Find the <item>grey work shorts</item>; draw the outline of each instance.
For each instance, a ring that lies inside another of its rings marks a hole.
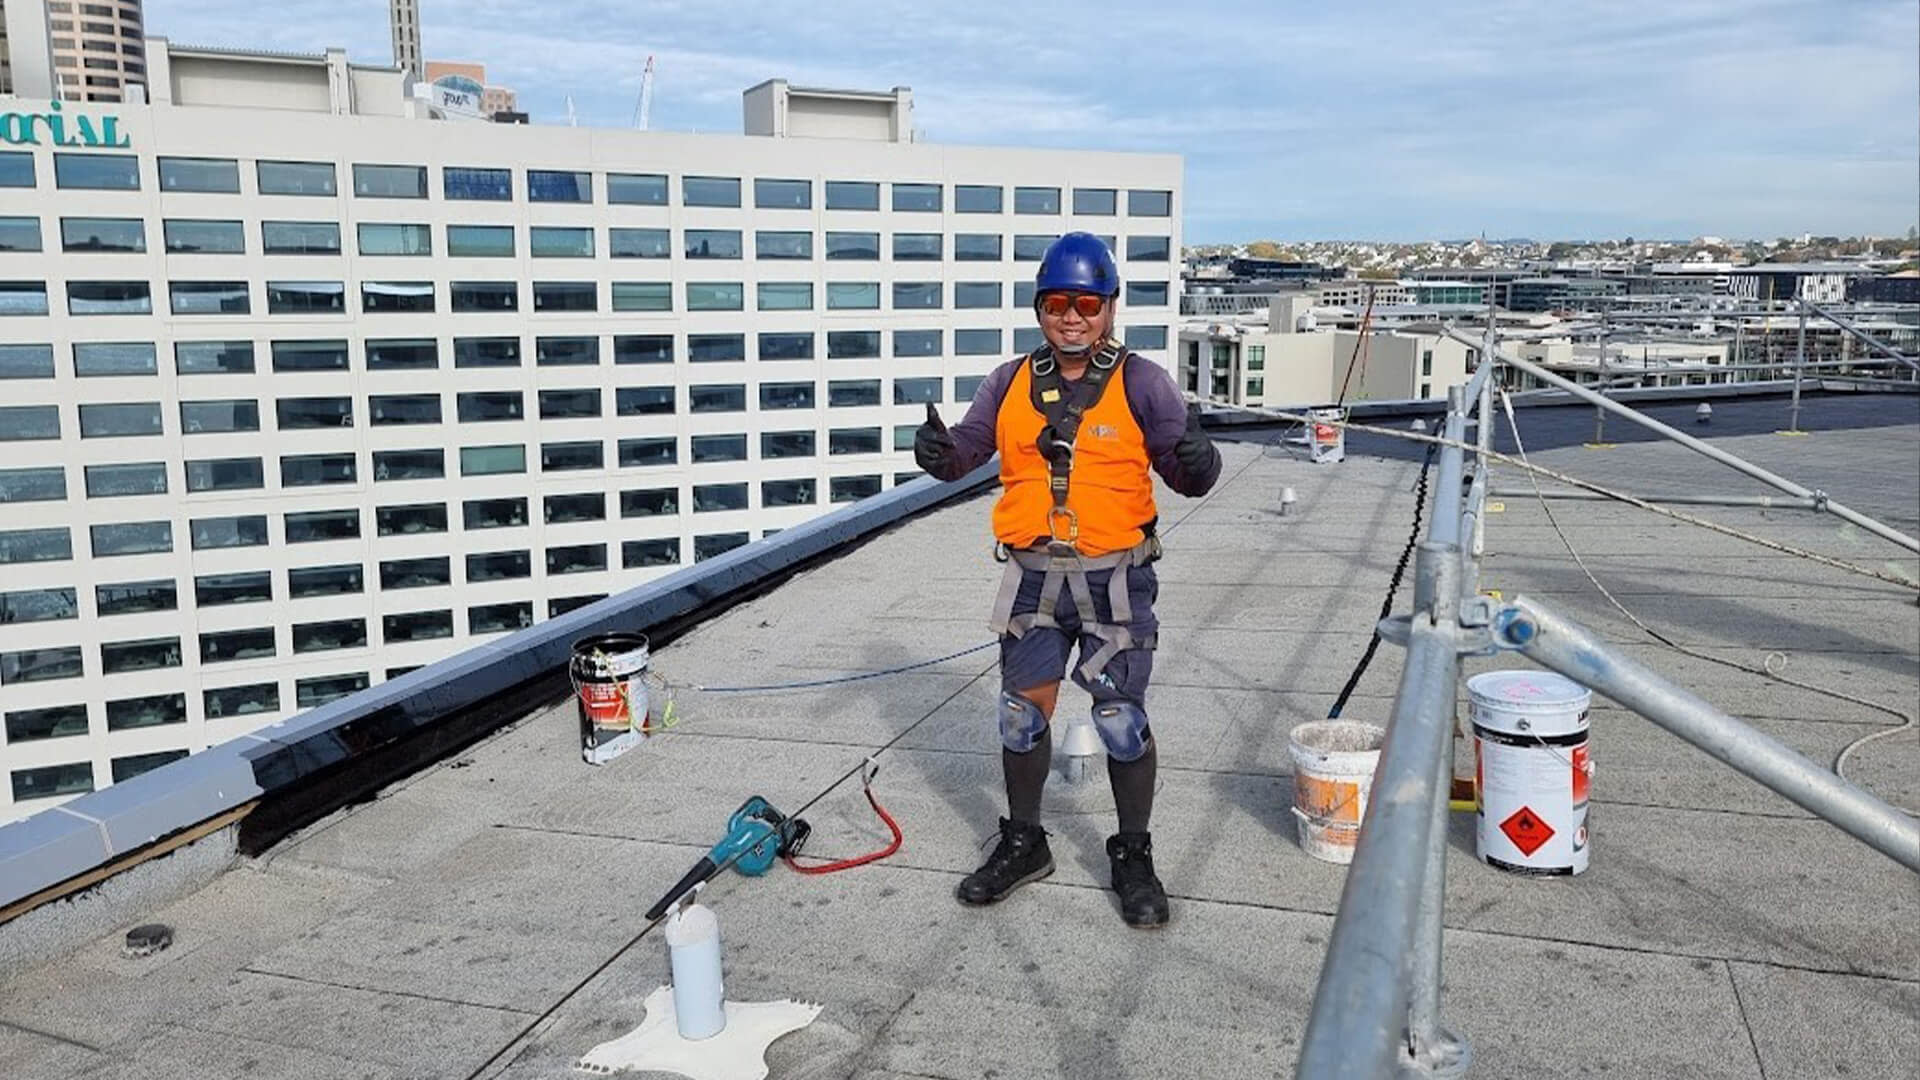
[[[1002,688],[1015,692],[1060,681],[1067,673],[1071,652],[1077,642],[1081,662],[1103,648],[1104,640],[1084,631],[1070,582],[1062,584],[1053,615],[1060,628],[1034,627],[1021,637],[1002,635],[1000,642]],[[1142,707],[1154,660],[1151,647],[1126,649],[1114,654],[1099,677],[1090,682],[1079,677],[1079,662],[1074,663],[1074,680],[1098,700],[1128,700]],[[1151,564],[1126,567],[1128,594],[1133,616],[1127,626],[1135,640],[1152,640],[1159,626],[1153,608],[1158,592],[1157,576]],[[1037,570],[1024,570],[1011,613],[1016,616],[1036,611],[1045,574]],[[1088,571],[1087,578],[1095,609],[1094,622],[1109,623],[1112,618],[1108,597],[1112,569]]]

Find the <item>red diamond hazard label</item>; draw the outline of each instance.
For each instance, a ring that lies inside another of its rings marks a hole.
[[[1530,856],[1546,843],[1556,832],[1528,808],[1524,806],[1499,824],[1501,830],[1524,855]]]

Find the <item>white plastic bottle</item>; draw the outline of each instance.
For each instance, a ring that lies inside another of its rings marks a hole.
[[[687,1040],[702,1040],[717,1034],[726,1026],[719,929],[716,917],[710,909],[695,903],[676,910],[666,926],[666,937],[670,952],[673,999],[679,1034]]]

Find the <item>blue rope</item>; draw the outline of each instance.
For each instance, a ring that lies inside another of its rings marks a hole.
[[[779,691],[835,685],[888,676],[926,667],[980,651],[998,644],[998,638],[940,657],[893,668],[853,675],[797,682],[748,686],[717,687],[694,684],[690,688],[709,693],[739,693]]]

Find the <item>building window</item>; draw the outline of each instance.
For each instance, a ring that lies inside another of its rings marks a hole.
[[[0,531],[0,565],[70,560],[72,556],[71,532],[65,527]]]
[[[689,334],[688,339],[688,360],[693,363],[716,362],[736,362],[745,360],[745,339],[743,334]]]
[[[12,469],[0,469],[0,504],[39,501],[61,501],[67,497],[67,492],[64,468],[59,466]]]
[[[173,314],[251,314],[248,283],[244,281],[199,281],[187,282],[175,281],[169,283],[170,309]]]
[[[460,337],[453,340],[454,364],[455,368],[485,368],[518,367],[521,363],[520,338],[508,336],[493,336],[489,337]]]
[[[452,637],[454,632],[452,611],[448,609],[405,613],[382,616],[382,643],[389,644],[438,639]]]
[[[892,239],[892,258],[896,261],[940,261],[943,256],[943,236],[938,233],[894,233]]]
[[[163,433],[159,403],[117,403],[113,404],[82,404],[78,406],[81,434],[83,438],[122,437],[157,435]]]
[[[128,155],[54,153],[56,185],[62,189],[101,190],[138,190],[140,186],[137,157]]]
[[[674,356],[672,335],[617,335],[614,339],[614,361],[616,365],[672,363]]]
[[[374,395],[369,398],[370,423],[376,426],[418,424],[438,424],[442,421],[441,403],[438,394],[423,394],[395,395]]]
[[[815,384],[811,382],[763,382],[758,386],[760,409],[766,411],[801,409],[813,409],[816,403]]]
[[[1166,349],[1168,340],[1168,328],[1164,326],[1130,326],[1125,329],[1123,336],[1125,346],[1132,349]],[[1264,350],[1259,346],[1249,346],[1248,370],[1255,370],[1251,357],[1254,350]]]
[[[464,447],[460,450],[461,476],[516,474],[526,472],[525,447],[519,444],[503,444],[488,446]]]
[[[261,458],[239,458],[188,460],[185,464],[187,487],[189,492],[248,490],[264,488],[264,473]]]
[[[746,546],[750,541],[749,534],[743,531],[718,534],[696,535],[694,539],[695,562],[702,561],[722,555],[737,548]]]
[[[662,228],[617,228],[609,228],[609,253],[611,258],[670,258],[672,250],[669,230]]]
[[[675,538],[653,539],[622,542],[622,566],[627,569],[676,564],[680,562],[679,540]]]
[[[524,550],[468,554],[465,558],[467,583],[477,583],[502,580],[524,579],[531,576],[530,552]]]
[[[10,774],[12,795],[15,802],[92,792],[95,788],[91,762],[74,762],[69,763],[14,770]]]
[[[878,494],[881,489],[881,477],[877,475],[861,475],[833,477],[829,478],[829,501],[833,503],[853,502]]]
[[[703,464],[723,462],[742,461],[747,460],[747,438],[745,434],[731,434],[703,435],[692,436],[690,442],[691,460],[693,464]]]
[[[1001,283],[990,282],[956,282],[953,287],[954,295],[954,308],[959,309],[972,309],[997,308],[1001,306]]]
[[[593,202],[592,174],[584,171],[529,170],[527,174],[528,199],[532,202],[589,203]]]
[[[1129,307],[1149,307],[1164,306],[1168,305],[1169,287],[1168,282],[1135,282],[1127,282],[1126,302]]]
[[[954,256],[956,261],[1000,261],[1002,257],[1002,237],[998,234],[957,234],[954,238]]]
[[[1128,213],[1133,216],[1150,217],[1171,217],[1172,192],[1168,190],[1150,190],[1134,189],[1128,191]]]
[[[1014,213],[1018,214],[1059,214],[1061,210],[1060,189],[1053,187],[1015,187]]]
[[[677,464],[677,446],[674,437],[620,439],[617,445],[618,465],[623,468],[636,467],[669,466]]]
[[[595,336],[542,336],[536,338],[536,366],[596,366],[600,361],[599,338]]]
[[[40,281],[0,281],[0,316],[43,316],[49,313],[46,282]]]
[[[301,679],[296,681],[296,707],[300,709],[312,709],[367,689],[369,685],[369,676],[365,673]]]
[[[856,407],[879,405],[881,400],[880,382],[877,378],[856,380],[830,380],[828,386],[828,405],[833,408]]]
[[[594,418],[602,416],[601,403],[601,391],[597,388],[539,390],[538,395],[539,416],[542,420],[557,419]],[[624,392],[624,388],[615,392]]]
[[[533,625],[533,613],[531,602],[522,601],[469,607],[468,611],[469,633],[475,635],[516,631]]]
[[[1073,213],[1077,215],[1104,216],[1114,216],[1117,212],[1117,191],[1113,189],[1089,188],[1074,188],[1073,193]]]
[[[817,481],[809,479],[772,480],[763,481],[761,485],[761,501],[764,508],[814,505],[818,502]]]
[[[209,550],[240,547],[263,546],[269,542],[267,519],[262,515],[192,519],[190,523],[191,545],[194,550]]]
[[[640,387],[621,387],[616,389],[616,414],[622,416],[651,415],[672,415],[675,411],[675,388],[671,386],[644,386]]]
[[[0,441],[23,441],[54,440],[60,438],[60,423],[58,407],[53,405],[36,405],[32,406],[0,406]]]
[[[280,457],[281,487],[315,486],[354,483],[357,478],[356,458],[352,453],[340,454],[289,455]]]
[[[875,261],[880,257],[879,232],[842,232],[828,231],[825,237],[825,256],[828,260]]]
[[[456,313],[471,312],[512,312],[517,310],[518,287],[515,281],[455,281],[450,283],[450,296],[451,310]]]
[[[437,448],[373,451],[374,481],[381,482],[445,478],[444,450]]]
[[[122,280],[118,281],[69,281],[67,285],[69,315],[106,315],[151,314],[152,310],[150,283],[139,280]]]
[[[274,371],[287,373],[333,371],[344,371],[348,369],[347,342],[341,339],[275,341],[271,343],[272,365]]]
[[[906,183],[893,183],[892,188],[892,209],[896,212],[939,212],[943,209],[942,188],[940,184]]]
[[[0,252],[40,252],[42,248],[40,221],[38,217],[7,216],[0,218]],[[108,219],[113,220],[131,220],[139,227],[139,219]],[[140,243],[144,248],[144,231],[142,227]]]
[[[755,233],[755,255],[757,259],[770,260],[807,260],[813,257],[813,233],[804,231],[774,231],[760,230]],[[35,244],[38,240],[37,219],[26,219],[35,221],[34,232]]]
[[[555,618],[591,604],[606,598],[606,593],[554,598],[549,600],[549,618]]]
[[[163,637],[117,642],[105,642],[100,647],[103,674],[113,674],[152,670],[181,666],[182,660],[179,637]]]
[[[261,194],[312,196],[331,196],[337,194],[335,166],[328,162],[262,161],[256,163],[257,186]]]
[[[91,465],[84,467],[85,485],[88,498],[128,497],[166,494],[168,490],[167,470],[164,462]]]
[[[279,690],[277,682],[204,690],[203,695],[204,712],[208,719],[279,711]]]
[[[344,314],[345,283],[338,281],[268,281],[266,285],[269,314]]]
[[[315,255],[336,255],[341,253],[340,227],[337,222],[301,221],[262,221],[261,226],[263,249],[266,254]]]
[[[765,209],[811,209],[811,184],[809,180],[791,179],[761,179],[754,180],[755,207]]]
[[[284,515],[285,538],[288,544],[354,539],[361,536],[359,510],[350,508],[337,510],[293,512]]]
[[[880,331],[830,331],[827,336],[828,359],[866,359],[880,357]]]
[[[512,257],[515,253],[514,231],[512,226],[500,225],[458,225],[450,224],[446,226],[448,255],[459,257]]]
[[[240,191],[237,161],[229,159],[162,157],[158,157],[158,173],[161,191],[173,192],[236,193]]]
[[[50,379],[54,377],[54,363],[52,346],[45,344],[0,344],[0,379]]]
[[[732,229],[687,229],[682,236],[685,259],[741,259],[743,250],[741,231]]]
[[[354,180],[354,195],[361,197],[423,199],[427,197],[427,176],[425,166],[404,165],[354,164],[352,168]]]
[[[831,282],[826,285],[827,306],[829,310],[878,310],[880,306],[880,287],[878,283]]]
[[[604,571],[608,568],[606,544],[586,544],[550,547],[545,550],[546,573],[550,576]]]
[[[433,254],[430,227],[425,224],[391,223],[362,223],[357,226],[359,253],[364,256],[429,256]]]
[[[184,694],[170,694],[107,701],[105,708],[108,731],[118,731],[185,723],[187,718]],[[185,749],[142,755],[145,759],[161,759],[134,772],[146,771],[156,765],[186,756]],[[114,759],[114,773],[116,783],[127,778],[123,773],[122,763],[139,760],[134,758]]]
[[[368,643],[365,619],[348,619],[296,624],[291,627],[292,647],[295,654],[365,647]]]
[[[721,412],[743,412],[746,408],[745,386],[738,384],[701,384],[688,387],[689,395],[689,411],[695,414]]]
[[[893,357],[928,357],[940,355],[942,346],[942,330],[898,330],[893,332]]]
[[[999,355],[1002,350],[1002,331],[995,329],[961,329],[954,332],[954,355]]]
[[[605,519],[605,495],[600,492],[575,494],[549,495],[543,499],[543,519],[548,524],[565,524],[601,521]]]
[[[364,592],[364,578],[362,565],[356,563],[323,566],[295,568],[288,571],[290,599],[299,599],[321,596],[358,594]]]
[[[523,397],[520,391],[478,391],[457,393],[457,414],[460,423],[470,423],[520,420],[525,419]]]
[[[1048,247],[1059,237],[1052,235],[1018,234],[1014,236],[1013,255],[1014,261],[1041,261]]]
[[[622,518],[662,516],[675,516],[678,512],[678,488],[631,489],[620,492],[620,514]]]
[[[591,258],[595,253],[593,229],[587,227],[531,226],[530,231],[530,255],[537,258],[578,257]]]
[[[1170,238],[1163,236],[1147,236],[1129,235],[1126,244],[1126,259],[1133,261],[1150,261],[1165,262],[1170,260]]]
[[[144,221],[138,218],[90,218],[62,217],[61,222],[62,250],[68,252],[142,252],[146,251]],[[174,225],[192,225],[201,223],[168,221],[165,226],[168,231],[168,250],[172,251],[171,231]],[[34,226],[34,247],[16,249],[38,251],[38,218],[27,218]],[[206,223],[226,225],[238,223]],[[195,247],[182,250],[200,250]]]
[[[450,200],[510,201],[512,196],[511,170],[503,168],[456,167],[448,166],[442,168],[443,184],[443,197]]]
[[[744,286],[740,283],[689,282],[685,284],[686,306],[688,311],[741,311],[744,306]]]
[[[632,174],[610,173],[606,176],[609,204],[668,205],[668,185],[666,176],[659,174]]]
[[[1027,355],[1044,344],[1044,337],[1038,327],[1018,327],[1013,330],[1012,351],[1017,354]]]
[[[816,434],[811,431],[778,431],[763,433],[761,437],[761,458],[767,460],[813,457],[816,453]]]
[[[96,585],[96,610],[102,616],[108,616],[157,611],[172,611],[178,608],[178,591],[175,581],[171,579],[155,580]]]
[[[955,185],[954,210],[958,213],[1002,213],[1004,190],[1001,186],[963,185]]]
[[[81,704],[74,704],[23,710],[10,711],[5,714],[5,737],[8,744],[74,736],[87,734],[89,729],[87,707]]]
[[[913,405],[929,403],[940,403],[943,399],[943,387],[941,378],[940,377],[896,378],[893,382],[893,400],[896,405]]]
[[[844,181],[825,181],[825,209],[833,210],[877,211],[880,207],[879,184],[874,182]]]
[[[432,313],[435,307],[433,282],[427,281],[403,281],[399,282],[363,282],[361,288],[362,312],[367,313]]]
[[[492,499],[469,500],[463,503],[463,528],[470,531],[498,528],[520,527],[528,523],[528,500],[524,498],[500,498]]]
[[[829,431],[829,455],[844,455],[873,454],[882,452],[882,433],[880,427],[864,427],[862,428],[834,429]]]
[[[692,490],[692,508],[695,513],[716,512],[747,509],[749,505],[749,494],[748,485],[744,483],[695,485]]]
[[[758,358],[763,361],[803,360],[813,359],[815,354],[815,334],[804,333],[762,333],[758,335],[757,348]]]
[[[757,306],[760,311],[813,310],[813,285],[809,282],[762,282],[756,288]]]
[[[701,176],[685,176],[682,183],[684,207],[721,207],[736,208],[741,205],[740,182],[738,178]]]
[[[21,188],[34,188],[36,184],[33,155],[29,152],[21,151],[0,151],[0,187]]]
[[[664,312],[672,310],[672,293],[671,284],[666,282],[613,282],[611,297],[613,311],[635,311]]]
[[[250,373],[255,370],[253,346],[251,341],[192,341],[175,343],[176,374]]]
[[[450,558],[446,556],[424,557],[385,561],[380,564],[380,587],[383,591],[427,587],[443,586],[452,584]]]
[[[448,528],[448,518],[444,504],[428,503],[376,507],[377,534],[381,536],[400,535],[409,535],[446,532]]]
[[[11,685],[19,683],[83,677],[83,663],[80,647],[75,646],[30,649],[13,652],[0,653],[0,685]]]
[[[535,281],[532,286],[534,311],[539,312],[592,312],[597,310],[597,283],[591,281],[569,282],[545,282]]]
[[[76,590],[70,586],[5,592],[0,592],[0,624],[7,624],[78,619]],[[102,616],[111,613],[101,610]]]

